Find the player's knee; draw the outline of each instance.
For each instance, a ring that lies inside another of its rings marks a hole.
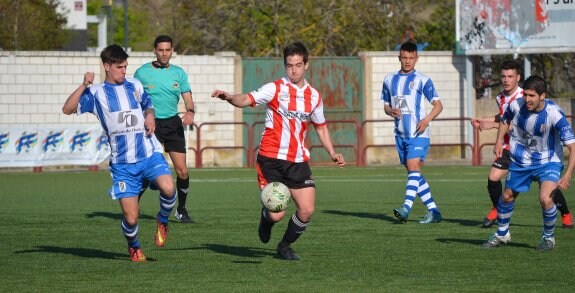
[[[176,173],[178,178],[185,179],[189,178],[188,177],[188,169],[186,168],[176,168]]]
[[[307,207],[299,208],[296,213],[297,217],[301,220],[305,222],[308,222],[311,218],[314,212],[314,208],[312,205],[311,207]]]
[[[130,226],[132,227],[136,225],[138,221],[138,213],[127,213],[125,212],[123,216],[124,216],[124,222]]]

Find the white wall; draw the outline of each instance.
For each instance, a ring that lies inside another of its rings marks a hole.
[[[12,126],[29,125],[33,127],[98,123],[93,115],[62,115],[61,108],[68,95],[83,81],[83,74],[87,71],[96,72],[96,82],[101,82],[104,77],[98,52],[26,52],[0,51],[0,128]],[[193,56],[175,55],[170,62],[182,67],[188,73],[196,108],[196,123],[231,121],[241,121],[241,110],[236,110],[229,104],[209,97],[215,88],[237,93],[241,91],[241,59],[233,52],[219,52],[212,56]],[[445,109],[439,118],[468,117],[476,116],[465,112],[466,106],[464,96],[464,57],[453,56],[451,52],[420,52],[420,58],[415,68],[432,78]],[[379,98],[382,83],[385,75],[399,69],[399,63],[396,52],[362,52],[360,56],[364,63],[365,119],[390,119],[385,114]],[[210,125],[202,127],[201,136],[202,146],[230,146],[241,145],[241,127],[229,125],[221,126]],[[432,143],[459,143],[467,137],[468,123],[434,121],[431,126]],[[206,150],[203,155],[204,166],[241,166],[242,152],[233,150],[218,151]],[[392,125],[388,123],[374,123],[369,125],[365,136],[368,144],[394,144]],[[152,52],[130,52],[128,76],[132,76],[139,66],[154,59]],[[398,161],[394,148],[390,155],[375,149],[369,151],[368,163],[377,164]],[[189,146],[196,147],[196,130],[189,133]],[[195,154],[191,151],[188,157],[189,166],[195,165]],[[179,108],[184,111],[182,101]]]

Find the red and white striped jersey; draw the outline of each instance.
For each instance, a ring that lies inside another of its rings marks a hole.
[[[503,91],[499,93],[496,99],[498,105],[500,118],[501,116],[502,118],[509,105],[512,102],[516,99],[524,97],[523,96],[523,90],[521,87],[517,87],[517,89],[512,93],[510,95],[506,95]],[[503,144],[504,149],[510,150],[509,149],[509,143],[510,139],[509,134],[505,134]]]
[[[323,102],[320,93],[305,81],[305,85],[301,88],[290,82],[288,78],[283,78],[264,85],[257,90],[249,93],[248,95],[252,100],[252,107],[263,104],[267,105],[265,121],[265,129],[262,135],[260,145],[259,154],[266,157],[280,159],[298,163],[309,161],[310,157],[309,151],[305,145],[305,141],[308,125],[310,122],[316,126],[326,125],[326,120],[323,111]]]

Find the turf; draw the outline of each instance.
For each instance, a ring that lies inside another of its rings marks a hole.
[[[130,263],[120,225],[121,212],[118,203],[106,196],[110,181],[108,172],[88,172],[0,173],[0,292],[51,292],[55,291],[94,292],[166,291],[209,292],[365,292],[402,291],[406,292],[485,291],[525,292],[542,291],[552,292],[569,291],[575,284],[571,269],[575,260],[575,231],[561,228],[559,218],[556,233],[557,246],[553,252],[541,252],[534,250],[541,233],[542,219],[535,184],[532,191],[520,195],[513,215],[511,229],[513,240],[509,246],[496,249],[484,249],[480,246],[496,228],[481,229],[481,221],[491,206],[485,189],[488,167],[428,166],[423,170],[445,220],[440,224],[421,225],[416,222],[426,213],[418,198],[407,224],[398,224],[391,211],[402,204],[406,173],[401,167],[355,168],[313,167],[317,188],[316,210],[311,225],[293,247],[301,261],[285,261],[275,257],[275,244],[280,240],[287,223],[287,218],[274,227],[271,243],[261,244],[256,236],[260,205],[254,169],[190,169],[191,182],[188,208],[195,223],[183,224],[171,221],[169,239],[165,248],[155,248],[153,238],[158,201],[157,193],[148,190],[143,199],[139,238],[149,262]],[[566,191],[567,200],[575,209],[575,200]]]

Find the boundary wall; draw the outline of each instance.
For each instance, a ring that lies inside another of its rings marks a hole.
[[[0,51],[0,130],[12,127],[27,125],[33,127],[87,124],[96,124],[97,120],[91,115],[64,115],[60,110],[68,95],[81,83],[85,71],[93,71],[96,75],[96,82],[101,82],[104,76],[98,52],[59,52]],[[242,77],[241,57],[233,52],[219,52],[211,56],[201,55],[174,55],[172,63],[181,67],[188,73],[196,108],[196,125],[207,122],[241,122],[241,111],[224,102],[211,98],[210,94],[215,88],[237,93],[241,92]],[[450,52],[425,52],[420,52],[416,69],[431,77],[445,108],[440,118],[462,118],[475,116],[475,100],[470,106],[465,96],[465,56],[455,56]],[[361,52],[359,56],[363,64],[365,101],[364,105],[365,129],[364,136],[365,144],[387,145],[394,144],[392,124],[380,121],[388,119],[379,100],[382,82],[386,74],[399,70],[398,52]],[[432,144],[459,144],[472,143],[473,135],[468,121],[433,121],[432,126]],[[201,147],[242,145],[242,126],[231,125],[204,125],[201,134]],[[243,151],[213,148],[203,152],[202,167],[233,166],[242,166]],[[364,160],[369,165],[398,163],[395,148],[373,148],[368,150]],[[127,76],[131,76],[139,66],[154,59],[153,52],[130,52]],[[453,157],[457,160],[471,161],[470,151],[453,148]],[[197,145],[195,129],[188,132],[188,146],[194,149]],[[195,152],[191,150],[188,156],[188,166],[195,167]],[[182,101],[179,108],[184,111]]]

